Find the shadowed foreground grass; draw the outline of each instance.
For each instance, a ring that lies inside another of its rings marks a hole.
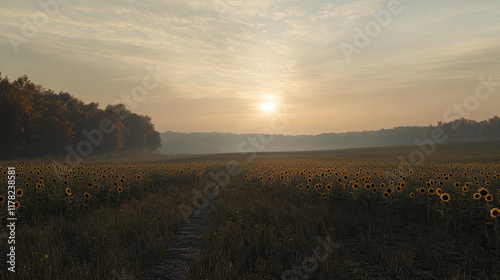
[[[310,190],[296,188],[297,180],[288,185],[282,184],[278,177],[279,172],[275,172],[277,177],[270,182],[253,179],[233,178],[231,185],[222,190],[214,202],[203,249],[199,251],[190,274],[184,279],[500,279],[500,240],[498,220],[487,216],[486,201],[473,201],[471,192],[464,194],[465,199],[458,198],[460,190],[453,194],[451,203],[440,202],[439,196],[427,194],[411,199],[408,194],[418,182],[407,182],[411,187],[385,199],[380,191],[374,195],[372,190],[354,190],[350,184],[348,188],[335,186],[329,193],[324,186],[318,191],[311,186]],[[269,171],[285,164],[282,162],[263,161],[256,169]],[[320,239],[326,241],[329,236],[332,249],[327,258],[323,258],[325,250]],[[327,199],[320,196],[322,192],[327,192]],[[303,168],[308,163],[296,163]],[[498,183],[489,190],[497,190]],[[461,216],[460,211],[470,214]],[[498,204],[498,193],[495,198]]]
[[[500,171],[498,142],[491,142],[441,146],[427,162],[411,169],[400,169],[393,156],[410,152],[414,147],[356,149],[340,151],[259,154],[257,160],[247,162],[248,155],[219,155],[155,157],[154,163],[88,162],[75,166],[55,166],[41,162],[13,162],[0,164],[0,183],[6,186],[7,166],[16,166],[16,199],[20,206],[16,211],[18,222],[16,230],[16,274],[7,271],[6,254],[0,255],[0,279],[133,279],[141,270],[161,262],[174,234],[182,227],[183,219],[179,204],[191,205],[194,197],[193,188],[199,189],[213,180],[210,171],[219,171],[223,163],[232,159],[240,160],[242,173],[231,177],[229,186],[220,190],[211,210],[209,229],[204,236],[204,246],[198,253],[187,279],[500,279],[500,218],[493,218],[493,210],[500,208]],[[0,219],[3,225],[7,225],[5,188],[0,194]],[[0,228],[0,250],[8,252],[5,228]]]
[[[15,198],[21,205],[15,212],[18,219],[16,230],[16,273],[7,271],[6,253],[0,256],[0,279],[128,279],[122,276],[135,277],[140,270],[160,262],[174,235],[183,226],[184,218],[178,207],[179,203],[188,203],[192,198],[191,189],[200,185],[206,178],[205,170],[209,165],[204,164],[172,165],[137,163],[133,164],[111,163],[86,163],[56,174],[49,164],[37,163],[10,163],[9,166],[15,166],[17,171],[16,185],[22,192]],[[4,203],[0,203],[0,219],[6,226],[7,210],[4,193],[0,193]],[[1,239],[1,252],[8,252],[8,243]],[[0,234],[7,236],[2,227]],[[5,165],[0,173],[4,173]]]

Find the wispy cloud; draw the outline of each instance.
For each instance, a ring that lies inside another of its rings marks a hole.
[[[362,27],[374,18],[371,14],[385,8],[390,0],[327,1],[201,0],[175,1],[171,0],[119,1],[74,0],[60,9],[59,13],[50,19],[27,44],[22,44],[18,56],[13,52],[6,34],[10,32],[21,34],[25,19],[30,20],[34,13],[43,10],[34,2],[10,2],[1,9],[0,38],[0,71],[13,77],[27,73],[34,81],[59,90],[66,90],[87,101],[94,100],[107,104],[131,88],[142,78],[144,67],[159,64],[166,75],[164,84],[137,111],[151,116],[161,131],[184,125],[184,131],[220,130],[229,131],[236,125],[223,125],[229,116],[237,123],[239,113],[241,122],[237,132],[255,132],[258,126],[245,118],[258,115],[256,104],[271,96],[278,97],[283,106],[296,110],[298,117],[287,133],[313,133],[385,127],[393,125],[432,122],[453,99],[471,90],[479,74],[500,72],[500,57],[498,53],[500,28],[497,16],[500,11],[500,2],[492,0],[471,3],[464,1],[401,1],[404,11],[393,16],[391,22],[369,46],[348,65],[338,46],[341,42],[353,40],[353,27]],[[317,119],[343,119],[321,129]],[[426,109],[416,108],[415,104],[424,105],[431,98],[436,101]],[[492,103],[484,105],[484,112],[495,112]],[[371,111],[386,111],[376,118]],[[213,122],[198,122],[208,115]]]

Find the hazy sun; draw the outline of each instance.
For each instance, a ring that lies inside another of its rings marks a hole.
[[[268,102],[262,104],[262,109],[267,112],[272,112],[274,111],[276,107],[274,103]]]

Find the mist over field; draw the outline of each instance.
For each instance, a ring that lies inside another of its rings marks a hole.
[[[241,153],[251,149],[264,152],[283,151],[301,151],[324,150],[369,147],[396,146],[414,145],[420,141],[431,138],[432,131],[437,128],[442,129],[446,136],[445,143],[467,142],[474,141],[500,139],[500,120],[497,116],[480,122],[470,120],[460,119],[445,124],[441,123],[424,127],[411,126],[380,130],[339,133],[327,133],[316,135],[249,134],[213,133],[179,133],[168,131],[161,134],[162,141],[161,154],[199,154],[222,153]]]

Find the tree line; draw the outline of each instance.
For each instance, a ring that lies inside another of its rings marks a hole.
[[[160,132],[156,131],[150,117],[133,113],[122,104],[114,105],[109,105],[104,109],[99,109],[99,104],[94,102],[87,104],[66,92],[55,93],[52,89],[46,90],[40,85],[34,83],[25,75],[11,82],[7,77],[2,78],[0,74],[0,160],[25,157],[62,156],[69,153],[78,154],[79,157],[107,152],[132,150],[139,151],[157,151],[161,146]]]

